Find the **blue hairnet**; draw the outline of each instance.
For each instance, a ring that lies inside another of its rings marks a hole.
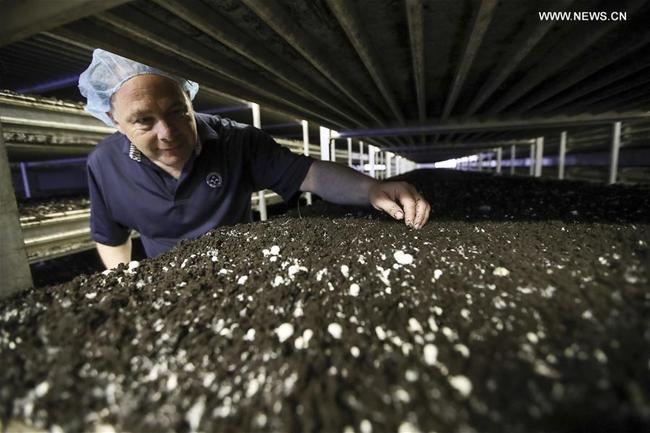
[[[137,75],[152,74],[163,76],[178,82],[182,89],[187,92],[192,100],[198,91],[199,87],[197,83],[184,79],[160,70],[128,59],[101,49],[94,49],[91,65],[79,76],[79,89],[81,93],[87,100],[86,111],[109,126],[115,127],[114,123],[107,113],[111,110],[111,97],[126,81]]]

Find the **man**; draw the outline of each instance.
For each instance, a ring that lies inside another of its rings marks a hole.
[[[312,192],[334,204],[371,205],[418,230],[428,221],[430,206],[412,186],[404,182],[381,182],[335,163],[315,160],[293,153],[277,144],[269,135],[255,128],[215,116],[194,113],[191,101],[199,90],[197,84],[97,48],[90,66],[80,77],[79,89],[87,99],[86,111],[119,131],[99,143],[88,159],[89,186],[91,202],[91,235],[105,266],[110,269],[131,259],[130,229],[138,230],[148,256],[154,256],[172,248],[179,240],[196,238],[217,226],[251,221],[251,193],[269,187],[287,200],[300,191]]]

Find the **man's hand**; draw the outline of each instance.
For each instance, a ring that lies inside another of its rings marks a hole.
[[[373,207],[378,210],[384,211],[398,220],[404,219],[407,226],[417,229],[421,229],[428,220],[430,214],[431,208],[430,204],[423,198],[413,186],[405,182],[384,182],[375,184],[370,188],[369,195],[369,200]]]
[[[428,221],[431,208],[429,204],[417,191],[413,186],[405,182],[378,182],[377,180],[344,166],[331,162],[314,160],[299,190],[312,192],[319,195],[327,201],[339,204],[366,206],[370,204],[376,209],[384,211],[398,220],[404,219],[407,226],[419,229]]]

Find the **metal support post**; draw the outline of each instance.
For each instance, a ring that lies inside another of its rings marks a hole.
[[[511,145],[510,158],[510,174],[513,175],[515,174],[515,170],[516,152],[516,147],[515,145]]]
[[[503,148],[500,147],[496,148],[496,172],[497,174],[501,174],[502,168],[502,149]]]
[[[31,191],[29,183],[29,178],[27,173],[26,164],[25,162],[21,162],[20,165],[21,174],[23,185],[24,193],[26,198],[31,198]]]
[[[258,208],[260,215],[260,220],[265,221],[268,219],[266,203],[264,192],[264,190],[258,192]],[[250,106],[252,110],[253,120],[253,126],[256,128],[261,129],[261,120],[260,109],[259,105],[255,103],[251,103]]]
[[[558,179],[562,180],[565,176],[565,166],[566,146],[567,132],[562,130],[560,138],[559,154],[558,171]]]
[[[380,178],[382,173],[380,172],[379,167],[381,159],[381,152],[380,148],[376,147],[374,149],[374,164],[373,162],[374,177],[378,179]]]
[[[532,176],[534,175],[534,169],[535,145],[533,140],[533,144],[530,145],[530,149],[529,166],[529,175]]]
[[[17,204],[11,178],[10,167],[3,138],[2,125],[0,124],[0,246],[0,278],[2,282],[0,286],[0,298],[6,298],[16,293],[30,288],[33,284],[24,244],[23,232],[20,226]]]
[[[360,157],[359,166],[359,170],[362,174],[364,171],[364,165],[365,161],[364,150],[364,145],[363,141],[359,141],[359,159]]]
[[[352,159],[352,140],[351,138],[347,138],[347,142],[348,160],[348,166],[351,167],[353,166]]]
[[[320,136],[320,142],[321,160],[326,161],[330,161],[330,129],[320,126],[319,128]]]
[[[619,157],[619,153],[621,142],[621,121],[613,123],[613,130],[611,150],[610,166],[609,179],[609,184],[614,184],[617,180],[618,163]]]
[[[303,137],[303,152],[305,156],[309,156],[310,151],[309,150],[309,137],[308,122],[305,120],[301,120],[302,131]],[[305,197],[308,205],[312,205],[312,196],[311,192],[306,192]]]
[[[250,107],[252,111],[253,121],[253,126],[256,128],[261,129],[261,121],[260,108],[258,104],[256,103],[250,103]]]
[[[330,134],[330,141],[329,139],[330,145],[330,160],[333,162],[337,161],[336,160],[336,139],[331,137],[331,131]]]
[[[391,152],[387,152],[386,155],[386,169],[385,174],[386,172],[386,178],[388,178],[392,176],[392,169],[391,165],[392,163],[393,155]]]
[[[536,145],[535,168],[535,177],[541,177],[542,174],[543,160],[544,138],[545,137],[541,136],[536,139]]]
[[[369,175],[374,178],[376,178],[375,165],[375,157],[376,149],[374,146],[370,145],[368,146],[369,156]]]
[[[481,152],[479,153],[478,154],[478,161],[477,159],[478,165],[478,171],[482,171],[483,169],[483,153]]]

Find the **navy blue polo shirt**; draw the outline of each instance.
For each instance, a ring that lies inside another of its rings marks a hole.
[[[87,162],[91,208],[91,238],[97,242],[112,246],[123,244],[127,239],[131,229],[138,230],[148,257],[155,256],[172,248],[181,240],[197,238],[215,227],[251,221],[251,194],[262,189],[272,189],[286,201],[297,193],[314,159],[296,154],[278,144],[267,134],[253,127],[215,116],[196,113],[196,119],[199,144],[177,180],[140,153],[123,134],[117,132],[100,142],[90,155]]]

